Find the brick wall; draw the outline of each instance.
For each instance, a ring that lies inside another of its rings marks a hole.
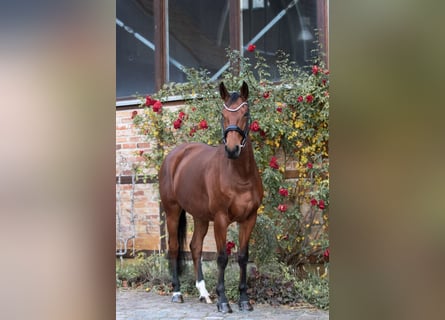
[[[118,108],[116,111],[116,180],[120,174],[124,183],[120,185],[116,184],[116,212],[119,212],[120,219],[116,218],[116,240],[119,236],[126,239],[135,234],[134,247],[135,251],[146,250],[151,251],[166,248],[167,240],[165,226],[161,230],[160,203],[156,184],[148,183],[135,183],[133,188],[131,181],[132,169],[132,165],[143,161],[143,157],[137,155],[139,151],[149,152],[153,145],[142,136],[137,134],[137,132],[133,125],[132,115],[134,111],[142,111],[137,108]],[[210,223],[209,230],[204,240],[203,252],[212,252],[216,252],[216,246],[214,241],[213,224]],[[190,242],[192,235],[191,230],[193,223],[191,216],[188,216],[188,222],[189,232],[187,238]],[[296,177],[295,171],[290,170],[285,172],[288,179]],[[309,206],[302,208],[304,216],[309,210]],[[129,241],[128,244],[130,252],[133,248],[133,241]],[[163,105],[167,107],[175,108],[177,105]],[[118,241],[116,247],[120,247]]]
[[[149,141],[146,141],[144,136],[138,135],[136,130],[133,125],[132,117],[133,111],[141,111],[137,108],[118,108],[116,111],[116,181],[121,174],[121,184],[116,183],[116,240],[119,237],[127,239],[135,234],[134,247],[135,251],[148,250],[157,250],[162,249],[161,242],[162,235],[167,233],[164,227],[161,231],[160,220],[160,203],[156,184],[150,183],[139,183],[135,176],[134,188],[131,180],[132,172],[132,165],[143,161],[143,157],[137,155],[139,151],[149,152],[152,145]],[[213,225],[211,222],[208,233],[204,241],[203,252],[215,252],[215,246],[213,229]],[[188,226],[190,231],[194,223],[188,215]],[[133,239],[128,242],[128,248],[131,253],[133,247]],[[186,238],[190,241],[192,236],[191,231]],[[118,250],[120,244],[117,240],[116,247]]]

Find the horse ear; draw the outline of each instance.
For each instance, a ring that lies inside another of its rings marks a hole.
[[[244,80],[240,89],[240,95],[244,100],[248,100],[249,91],[247,83]]]
[[[219,86],[220,94],[221,97],[223,101],[226,101],[229,96],[229,94],[223,82],[221,82]]]

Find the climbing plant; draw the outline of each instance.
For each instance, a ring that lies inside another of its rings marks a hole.
[[[244,55],[237,51],[228,50],[227,54],[231,67],[223,74],[221,79],[230,90],[237,91],[244,80],[249,84],[249,103],[252,120],[250,130],[255,156],[263,181],[264,189],[264,199],[259,211],[256,227],[251,239],[251,256],[260,268],[273,260],[294,267],[313,261],[328,261],[329,253],[328,228],[329,224],[329,150],[328,146],[329,134],[328,120],[329,112],[329,72],[321,58],[321,51],[317,51],[312,61],[304,68],[298,67],[283,51],[276,54],[276,65],[279,75],[279,80],[272,80],[269,67],[261,54],[252,50]],[[141,97],[140,109],[133,114],[134,124],[152,145],[151,151],[143,153],[144,163],[139,169],[147,175],[155,177],[164,157],[175,146],[184,142],[198,141],[213,145],[220,145],[222,137],[220,119],[221,101],[217,87],[219,83],[210,81],[209,74],[206,70],[186,69],[187,83],[167,83],[160,91],[151,96]],[[180,96],[184,102],[180,107],[166,107],[165,104],[171,96]],[[234,235],[231,240],[237,241]]]

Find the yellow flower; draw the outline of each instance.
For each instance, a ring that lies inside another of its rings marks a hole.
[[[280,145],[280,140],[278,137],[275,141],[275,146],[278,148]]]
[[[294,122],[294,124],[295,128],[299,129],[300,128],[304,125],[304,122],[302,120],[298,120]]]
[[[264,205],[262,205],[258,208],[257,213],[260,214],[264,212]]]

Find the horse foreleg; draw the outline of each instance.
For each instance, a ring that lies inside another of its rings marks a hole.
[[[228,256],[226,250],[226,236],[228,224],[224,219],[215,219],[214,226],[215,239],[216,241],[218,255],[217,259],[218,273],[218,278],[216,290],[218,297],[217,307],[219,312],[226,313],[232,313],[232,310],[230,306],[227,298],[225,294],[225,287],[224,283],[225,269],[227,265],[228,261]]]
[[[206,288],[204,279],[202,271],[202,267],[201,260],[202,252],[203,240],[208,230],[209,222],[196,219],[194,219],[194,231],[192,239],[190,244],[190,248],[194,265],[196,283],[196,287],[199,291],[200,295],[199,300],[210,304],[212,301]]]
[[[247,274],[246,272],[249,255],[248,250],[248,245],[251,233],[255,224],[256,220],[256,214],[251,216],[248,220],[240,224],[239,231],[239,243],[240,245],[238,257],[238,261],[240,269],[240,278],[239,289],[240,293],[239,306],[240,311],[252,311],[253,308],[249,301],[249,298],[247,294]]]

